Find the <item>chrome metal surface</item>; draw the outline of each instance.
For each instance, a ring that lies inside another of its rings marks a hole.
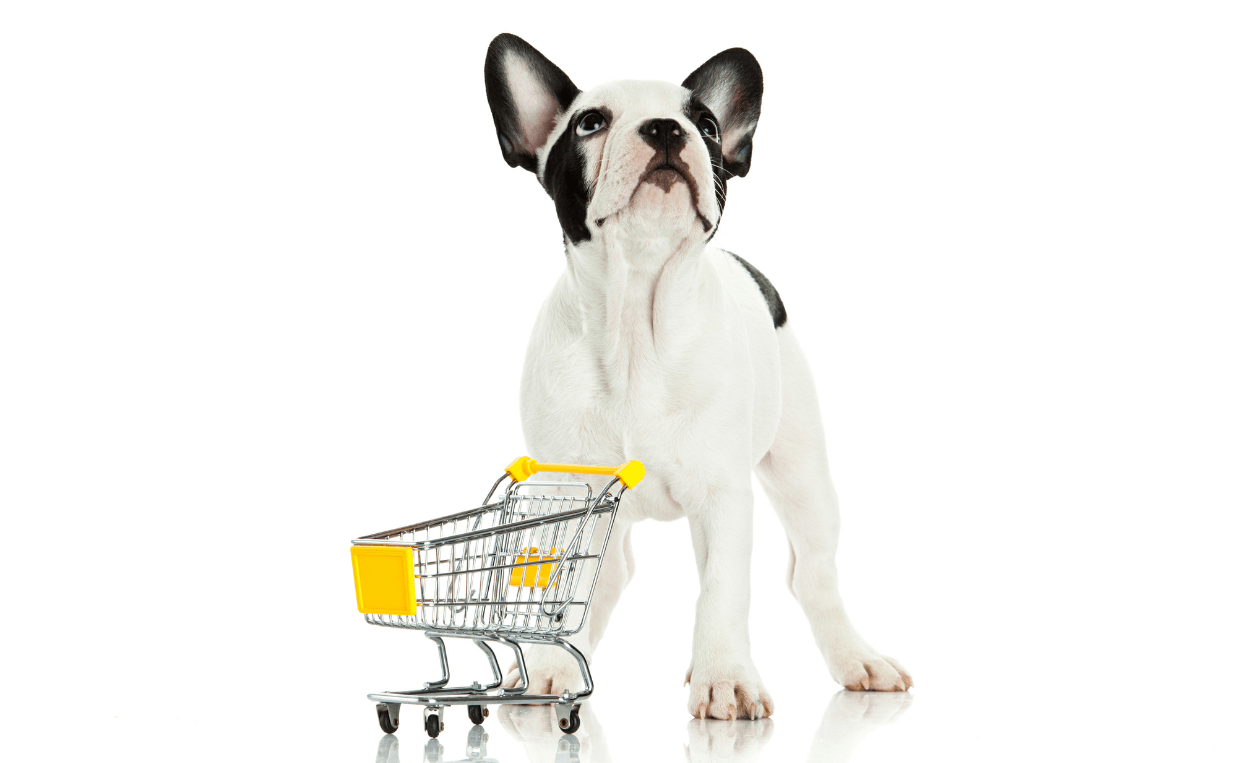
[[[445,517],[355,539],[355,545],[407,546],[413,550],[417,612],[412,615],[364,615],[367,622],[380,626],[427,630],[455,636],[465,633],[554,636],[575,634],[582,627],[624,487],[613,478],[596,497],[588,484],[577,482],[511,482],[500,501]]]
[[[435,681],[425,683],[425,688],[430,689],[439,688],[446,685],[450,677],[450,673],[445,644],[441,637],[430,634],[425,634],[437,643],[438,650],[443,677]]]
[[[500,501],[490,502],[507,475],[495,482],[482,507],[356,539],[353,544],[410,547],[413,553],[417,610],[414,615],[363,615],[370,624],[423,631],[437,646],[443,676],[418,690],[381,692],[369,695],[370,700],[394,706],[416,702],[441,715],[441,706],[463,704],[555,704],[569,711],[594,692],[591,673],[583,654],[565,638],[579,631],[587,614],[624,488],[619,479],[612,479],[595,495],[590,485],[582,482],[509,482]],[[582,691],[557,695],[532,695],[522,644],[555,645],[573,655],[585,683]],[[449,687],[450,670],[444,638],[468,638],[484,651],[495,678],[491,684]],[[491,643],[503,644],[514,651],[519,681],[515,687],[501,688],[503,677]]]
[[[570,715],[573,710],[579,711],[579,704],[574,704],[570,702],[560,702],[555,705],[556,719],[560,728],[566,728],[570,721]]]

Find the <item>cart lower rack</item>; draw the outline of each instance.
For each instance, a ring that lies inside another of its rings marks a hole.
[[[585,656],[566,639],[583,627],[622,494],[643,479],[643,465],[636,460],[619,467],[543,464],[523,456],[509,465],[478,508],[353,540],[352,559],[358,607],[370,624],[423,631],[437,646],[443,676],[415,690],[382,692],[368,695],[377,705],[380,727],[389,734],[398,729],[401,704],[422,704],[424,729],[433,738],[441,731],[445,706],[466,705],[473,724],[482,724],[491,704],[555,704],[560,730],[573,734],[579,727],[578,707],[594,690]],[[522,644],[556,646],[573,655],[585,683],[581,691],[553,695],[531,694]],[[493,683],[447,686],[451,676],[444,638],[470,639],[484,652],[493,674]],[[596,495],[585,482],[532,482],[528,478],[539,472],[605,475],[611,478]],[[498,643],[513,649],[520,680],[515,687],[502,687],[503,675],[491,645]],[[508,482],[498,501],[491,501],[504,481]]]

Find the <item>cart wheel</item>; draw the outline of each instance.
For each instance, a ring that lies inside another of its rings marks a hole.
[[[436,738],[439,734],[441,729],[440,721],[438,715],[431,715],[426,719],[425,726],[426,733],[432,738]]]
[[[380,726],[385,733],[392,734],[397,731],[399,723],[398,717],[393,719],[390,715],[388,707],[381,703],[376,706]]]
[[[489,712],[479,705],[468,705],[468,715],[471,721],[476,725],[481,725]]]
[[[560,721],[561,730],[566,734],[574,734],[580,727],[581,723],[577,709],[573,709],[568,719],[564,719]]]

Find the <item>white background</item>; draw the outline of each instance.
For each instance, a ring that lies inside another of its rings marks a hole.
[[[0,12],[0,496],[4,522],[4,758],[370,760],[380,736],[366,692],[417,685],[434,670],[432,645],[415,635],[368,627],[356,613],[347,558],[350,537],[472,506],[523,445],[517,408],[518,372],[533,316],[563,263],[553,206],[530,174],[502,163],[483,89],[486,44],[502,30],[523,35],[585,88],[613,78],[681,79],[719,49],[744,45],[762,62],[766,86],[751,175],[733,183],[717,242],[754,262],[777,286],[817,375],[845,523],[840,556],[844,595],[861,633],[912,669],[913,698],[839,696],[783,583],[786,544],[763,497],[758,497],[752,628],[756,662],[778,705],[772,722],[690,724],[683,687],[696,585],[685,523],[638,527],[637,576],[594,663],[599,690],[581,735],[591,760],[755,759],[759,735],[770,760],[902,759],[1232,758],[1234,610],[1238,204],[1238,28],[1230,3],[1112,2],[655,5],[618,2],[566,6],[360,3],[11,3]],[[555,733],[505,730],[492,717],[489,755],[505,761],[554,760]],[[465,719],[457,709],[443,737],[447,760],[464,758]],[[400,735],[405,763],[424,755],[413,711]],[[639,607],[655,590],[679,592],[674,608]]]

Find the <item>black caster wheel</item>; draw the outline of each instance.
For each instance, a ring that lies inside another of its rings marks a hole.
[[[574,734],[580,727],[581,723],[577,709],[573,709],[570,713],[569,718],[560,720],[560,727],[564,734]]]
[[[441,726],[439,716],[435,715],[430,715],[425,722],[425,732],[432,738],[436,738],[439,734],[441,730]]]
[[[468,715],[473,724],[477,725],[481,725],[489,714],[488,709],[480,705],[468,705]]]
[[[392,734],[397,731],[399,723],[398,717],[392,719],[388,707],[384,704],[377,704],[377,711],[379,724],[383,731],[388,734]]]

